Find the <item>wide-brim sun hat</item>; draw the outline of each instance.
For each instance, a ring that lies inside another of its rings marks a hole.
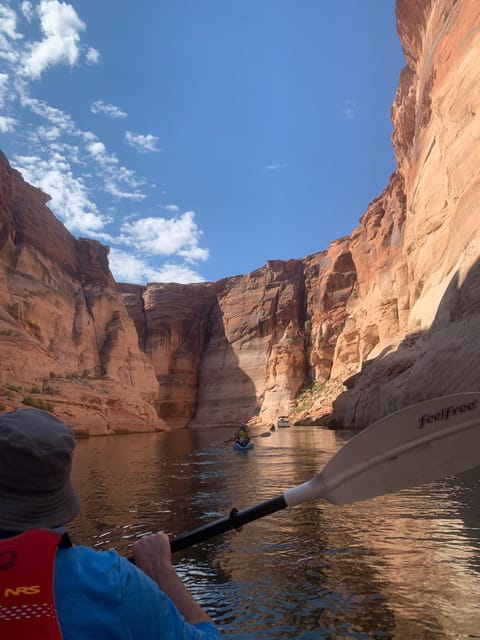
[[[65,524],[78,515],[80,508],[79,499],[70,481],[70,477],[75,439],[70,429],[62,422],[50,413],[36,409],[19,409],[0,416],[0,530],[19,532],[33,528],[53,528]]]

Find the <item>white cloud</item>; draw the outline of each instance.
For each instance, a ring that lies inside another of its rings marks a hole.
[[[0,32],[10,39],[17,40],[22,38],[22,35],[16,31],[17,21],[17,16],[15,12],[11,8],[4,4],[0,4]]]
[[[206,280],[198,274],[198,273],[183,265],[178,265],[165,263],[160,270],[153,274],[150,281],[165,282],[174,282],[183,284],[187,284],[197,282],[202,282]]]
[[[177,205],[173,204],[168,204],[168,205],[163,206],[164,210],[174,213],[175,213],[179,212],[180,208]]]
[[[128,145],[141,153],[145,153],[159,151],[157,145],[159,138],[154,136],[150,134],[145,135],[132,133],[134,132],[127,131],[125,135],[125,139]]]
[[[204,260],[208,258],[208,250],[199,248],[198,243],[202,233],[198,228],[195,221],[195,212],[187,211],[180,217],[168,219],[160,217],[156,218],[150,217],[140,219],[133,222],[125,222],[122,226],[120,240],[150,254],[170,256],[177,254],[190,260]]]
[[[61,136],[61,132],[59,128],[54,126],[50,127],[39,126],[36,132],[39,138],[43,140],[50,141],[58,140]]]
[[[110,220],[100,214],[95,204],[89,199],[87,190],[82,179],[74,177],[70,166],[66,158],[57,153],[52,155],[48,160],[35,156],[19,156],[15,158],[16,167],[22,174],[25,180],[50,195],[52,199],[49,205],[58,217],[63,221],[71,233],[78,232],[82,234],[92,234],[102,229]]]
[[[85,57],[87,64],[92,65],[97,64],[100,60],[100,52],[97,50],[91,47],[89,47],[86,52]]]
[[[4,73],[0,73],[0,107],[3,107],[5,103],[6,99],[8,95],[7,90],[8,92],[8,85],[9,77],[8,75]]]
[[[0,60],[4,60],[8,64],[12,65],[16,65],[20,57],[18,53],[13,49],[0,32]]]
[[[188,261],[186,262],[194,262],[203,261],[209,258],[209,250],[196,246],[192,246],[189,248],[181,250],[177,253]]]
[[[4,4],[0,4],[0,59],[11,65],[15,66],[19,62],[20,55],[17,49],[21,48],[19,42],[22,38],[21,34],[17,32],[17,15],[10,7]]]
[[[6,133],[13,132],[15,128],[17,123],[16,119],[8,116],[0,116],[0,133]]]
[[[27,95],[22,95],[22,104],[30,109],[33,113],[46,119],[52,126],[50,140],[55,132],[56,137],[68,135],[82,140],[89,155],[94,158],[101,168],[101,172],[97,173],[97,178],[104,180],[103,188],[114,197],[128,200],[139,201],[144,199],[146,195],[138,189],[145,184],[145,180],[137,178],[134,171],[119,165],[118,157],[111,153],[107,153],[105,146],[92,132],[81,130],[67,113],[50,106],[46,102],[31,98]],[[121,185],[128,187],[130,191],[126,189]],[[36,133],[39,137],[40,130]]]
[[[110,178],[105,180],[105,188],[108,193],[114,197],[120,199],[135,201],[141,201],[146,198],[146,194],[136,191],[133,192],[125,190],[119,187],[118,182],[114,178]]]
[[[104,178],[106,191],[116,198],[136,201],[140,201],[146,198],[146,194],[139,190],[146,182],[142,179],[138,179],[133,171],[123,166],[116,166],[117,160],[115,156],[111,155],[105,158],[104,168],[109,162],[111,166]],[[127,191],[120,186],[122,183],[134,191]]]
[[[106,150],[105,146],[102,142],[98,141],[96,142],[92,142],[92,143],[88,145],[88,149],[92,156],[96,157],[97,158],[105,156]]]
[[[59,128],[64,133],[75,135],[79,135],[80,131],[77,127],[70,115],[61,110],[49,105],[44,101],[31,98],[27,95],[21,96],[22,105],[27,107],[35,114],[46,119],[53,125]]]
[[[353,100],[344,100],[343,102],[343,106],[341,111],[343,115],[346,119],[353,119],[356,117],[356,113],[357,103]]]
[[[184,265],[165,264],[158,268],[153,267],[144,260],[135,256],[115,248],[111,248],[109,256],[109,260],[110,268],[114,277],[117,282],[124,282],[145,284],[149,282],[175,282],[185,284],[204,281],[204,279],[195,271]]]
[[[28,21],[29,23],[33,19],[34,13],[34,9],[32,3],[27,0],[24,0],[21,4],[21,10],[23,14]]]
[[[128,115],[118,107],[114,105],[105,103],[101,100],[98,100],[91,104],[90,111],[95,114],[102,113],[112,118],[124,118]]]
[[[79,43],[81,31],[85,30],[86,26],[81,20],[72,5],[66,4],[57,0],[41,0],[38,10],[41,29],[44,35],[43,40],[28,44],[26,57],[24,61],[24,71],[27,76],[36,80],[50,66],[61,63],[68,63],[71,67],[77,63],[80,53]]]
[[[285,163],[273,163],[266,166],[265,169],[269,171],[277,171],[281,169],[285,169],[287,166],[287,164]]]
[[[124,167],[119,167],[114,171],[116,171],[116,175],[120,181],[121,181],[132,188],[137,188],[143,185],[146,182],[142,179],[138,179],[133,171]]]

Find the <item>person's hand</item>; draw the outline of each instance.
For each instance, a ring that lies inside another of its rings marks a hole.
[[[144,535],[133,544],[133,552],[135,564],[158,583],[160,574],[172,569],[172,562],[169,537],[161,531],[155,534]]]
[[[146,535],[142,537],[133,544],[133,554],[136,566],[154,580],[157,584],[171,599],[188,622],[194,624],[204,621],[212,622],[210,618],[190,594],[177,574],[172,564],[171,552],[169,538],[162,532]]]

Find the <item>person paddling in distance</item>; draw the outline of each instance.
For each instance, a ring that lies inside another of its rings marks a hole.
[[[73,545],[64,526],[77,516],[80,509],[78,497],[70,481],[70,474],[75,440],[69,428],[52,414],[36,409],[20,409],[0,416],[0,638],[41,638],[45,640],[217,640],[222,637],[215,624],[188,591],[172,565],[169,538],[162,532],[141,537],[133,546],[135,565],[113,551],[96,551],[88,547]]]
[[[246,446],[250,440],[249,432],[247,424],[244,422],[242,422],[234,438],[234,441],[239,443],[242,446]]]

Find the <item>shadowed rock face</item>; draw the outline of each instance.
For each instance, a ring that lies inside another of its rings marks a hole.
[[[311,421],[334,410],[337,425],[363,426],[400,407],[429,397],[479,388],[480,268],[480,156],[480,4],[475,0],[397,0],[397,25],[407,64],[401,75],[392,109],[393,143],[398,166],[385,190],[369,206],[351,235],[335,241],[325,250],[300,260],[272,261],[252,273],[212,283],[116,285],[108,269],[108,248],[89,240],[75,240],[47,208],[48,196],[26,184],[0,157],[0,379],[5,387],[40,385],[60,416],[90,433],[186,426],[234,424],[251,417],[264,424],[292,411],[301,388],[315,383],[324,390],[314,407],[296,418]]]
[[[175,427],[188,425],[197,413],[199,380],[203,356],[209,344],[211,318],[217,303],[217,293],[222,290],[222,283],[204,283],[188,285],[166,284],[150,284],[146,287],[124,284],[120,285],[130,316],[134,319],[140,347],[152,362],[159,385],[156,407],[158,414],[166,419],[169,425]]]

